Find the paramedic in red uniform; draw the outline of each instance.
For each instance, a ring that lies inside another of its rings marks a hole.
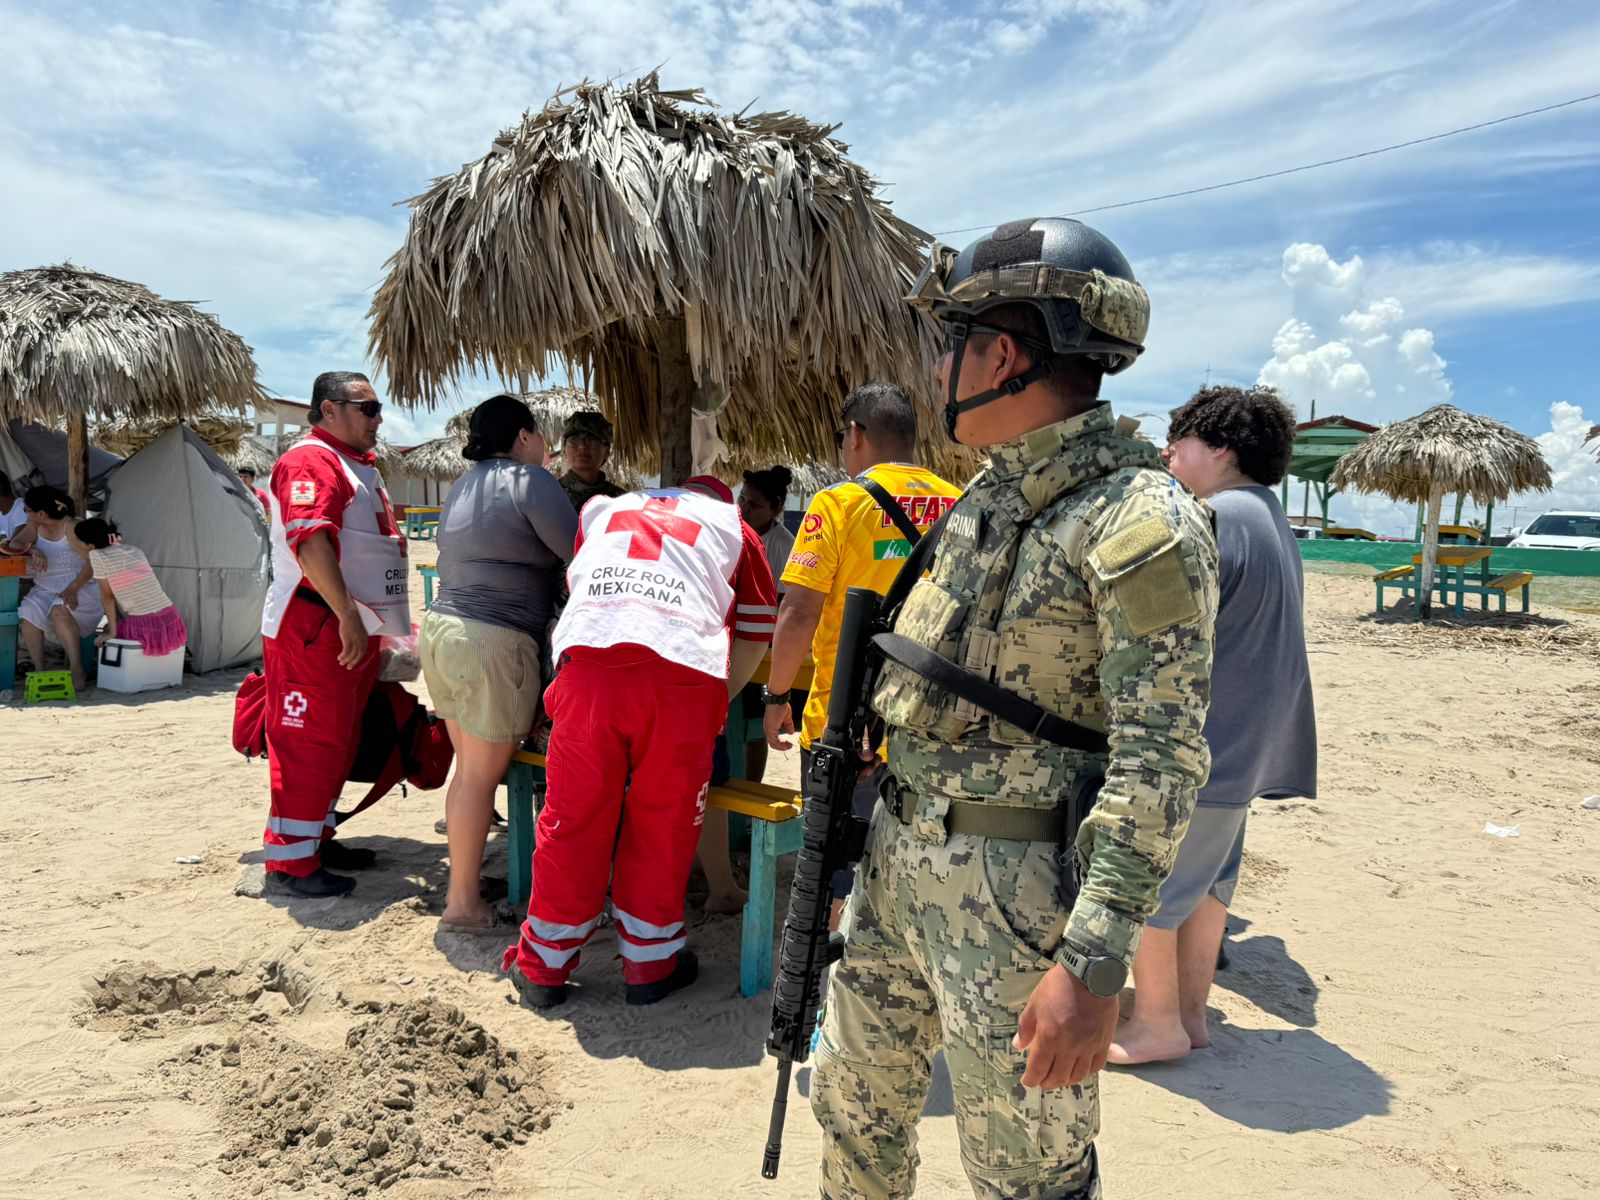
[[[687,882],[703,819],[715,738],[722,728],[731,696],[740,694],[770,645],[776,610],[775,589],[762,541],[739,515],[730,489],[718,480],[698,475],[681,486],[588,500],[580,516],[576,553],[567,572],[571,596],[552,638],[559,671],[544,700],[554,725],[547,763],[547,798],[537,823],[528,917],[504,964],[526,1005],[545,1010],[566,1000],[566,981],[602,914],[609,882],[628,1004],[651,1004],[693,981],[699,970],[694,952],[685,949],[684,908]]]
[[[357,372],[325,372],[315,380],[310,406],[311,433],[284,453],[272,469],[269,496],[274,573],[263,610],[264,667],[267,686],[267,734],[271,771],[271,807],[264,839],[268,892],[321,898],[349,893],[356,881],[333,871],[371,866],[376,854],[333,841],[334,807],[356,753],[363,710],[379,670],[379,635],[408,635],[412,629],[406,593],[406,543],[396,526],[374,455],[382,408],[368,379]]]

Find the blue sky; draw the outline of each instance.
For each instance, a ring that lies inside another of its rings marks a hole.
[[[404,232],[402,200],[485,149],[493,135],[567,82],[661,68],[667,86],[700,86],[724,106],[787,107],[832,123],[908,220],[936,232],[1134,199],[1356,152],[1600,91],[1600,6],[1590,2],[1055,0],[983,5],[801,0],[507,0],[489,4],[391,3],[375,0],[41,4],[0,0],[7,45],[0,87],[0,270],[69,259],[203,304],[251,342],[269,388],[302,397],[318,370],[362,363],[368,295]],[[1154,298],[1148,354],[1107,393],[1126,411],[1166,412],[1204,379],[1279,383],[1299,409],[1388,421],[1445,398],[1545,438],[1564,502],[1600,507],[1600,470],[1572,438],[1600,415],[1592,355],[1600,330],[1600,100],[1461,137],[1287,178],[1085,217],[1121,243]],[[449,412],[394,415],[388,433],[401,442],[438,432]],[[1382,505],[1350,500],[1348,516],[1392,521]]]

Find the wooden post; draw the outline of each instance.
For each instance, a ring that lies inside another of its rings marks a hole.
[[[1494,512],[1494,503],[1492,500],[1488,503],[1485,513],[1484,520],[1483,543],[1486,546],[1491,544],[1493,516]]]
[[[1464,503],[1464,493],[1458,493],[1456,499],[1453,523],[1459,527],[1462,522]]]
[[[691,476],[693,470],[691,433],[694,381],[687,350],[685,321],[681,317],[662,319],[658,347],[660,467],[660,482],[662,486],[676,485]]]
[[[1444,490],[1443,485],[1437,483],[1432,489],[1427,505],[1427,521],[1424,533],[1422,554],[1423,558],[1419,591],[1415,611],[1425,618],[1430,615],[1433,580],[1436,572],[1439,532],[1442,513]]]
[[[77,507],[77,515],[81,518],[87,516],[88,454],[87,415],[79,411],[68,419],[68,492]]]

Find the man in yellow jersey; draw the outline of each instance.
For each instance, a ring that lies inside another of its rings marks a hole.
[[[876,381],[856,388],[845,399],[835,437],[843,468],[852,478],[815,494],[807,510],[780,581],[788,589],[779,606],[768,686],[763,690],[765,731],[769,747],[786,751],[793,747],[783,736],[795,732],[789,704],[790,688],[809,647],[814,661],[812,686],[803,716],[800,740],[803,755],[825,727],[846,590],[861,586],[886,594],[911,546],[903,527],[909,523],[924,533],[957,499],[961,490],[913,462],[917,432],[916,412],[900,387]],[[876,781],[868,778],[857,787],[853,803],[858,816],[869,818],[876,798]],[[834,878],[833,925],[851,888],[853,864]],[[883,494],[875,499],[872,484]]]

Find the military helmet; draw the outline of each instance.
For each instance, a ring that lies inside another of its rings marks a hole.
[[[934,241],[927,265],[906,301],[927,310],[947,327],[953,356],[944,419],[953,440],[959,414],[1017,392],[1051,373],[1051,355],[1087,355],[1111,375],[1127,368],[1141,352],[1149,318],[1149,299],[1120,250],[1106,236],[1074,219],[1049,217],[1006,222],[959,252]],[[956,391],[968,335],[974,328],[984,329],[983,314],[993,308],[1024,303],[1042,314],[1048,334],[1048,346],[1005,330],[1034,349],[1035,364],[1001,386],[958,401]]]
[[[1068,218],[1044,217],[1006,222],[959,252],[934,242],[929,262],[907,302],[927,309],[942,322],[979,323],[982,312],[1005,305],[1025,303],[1043,315],[1054,354],[1087,354],[1103,362],[1108,374],[1123,370],[1141,353],[1149,319],[1149,299],[1124,255],[1108,237],[1081,222]]]

